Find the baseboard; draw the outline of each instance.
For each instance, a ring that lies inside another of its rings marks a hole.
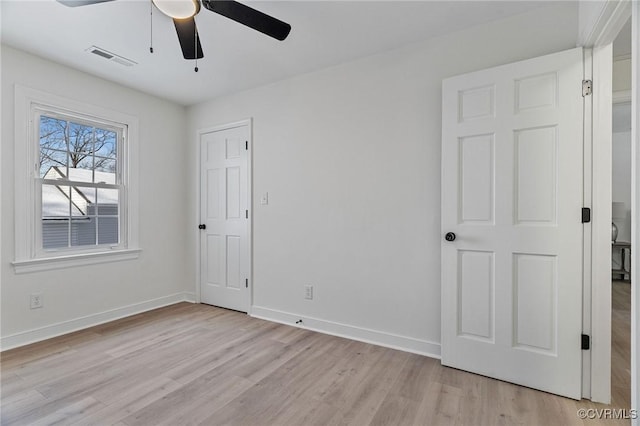
[[[418,354],[433,358],[440,359],[440,344],[383,332],[290,313],[252,305],[250,315],[257,318],[307,329],[318,332]],[[196,295],[192,292],[183,292],[154,299],[51,325],[18,333],[0,338],[0,351],[4,351],[84,329],[140,313],[181,302],[188,302],[195,303]],[[302,326],[295,323],[299,320],[303,320]]]
[[[181,292],[170,295],[94,314],[18,333],[0,338],[0,351],[4,351],[84,329],[115,320],[159,308],[181,302],[195,302],[195,293],[191,292]]]
[[[427,356],[433,358],[440,359],[441,355],[440,344],[399,335],[328,321],[320,319],[302,316],[290,313],[252,305],[250,315],[257,318],[302,328],[327,334],[373,344],[390,348]],[[302,324],[295,324],[298,320],[302,320]]]
[[[196,300],[196,296],[195,292],[184,292],[182,293],[181,293],[184,297],[183,301],[191,303],[197,303]]]

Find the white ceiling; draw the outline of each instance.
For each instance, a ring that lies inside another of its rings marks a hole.
[[[292,30],[287,40],[279,42],[203,8],[196,19],[205,57],[198,61],[199,73],[194,72],[194,61],[183,60],[172,20],[155,10],[153,16],[153,54],[149,53],[150,33],[150,0],[124,0],[73,8],[66,7],[53,0],[1,0],[2,43],[187,106],[225,94],[240,91],[390,49],[548,5],[553,2],[527,1],[255,1],[244,3],[291,24]],[[134,67],[126,67],[85,52],[92,44],[136,62]]]

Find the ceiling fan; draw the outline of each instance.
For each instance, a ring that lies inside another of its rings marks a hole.
[[[199,59],[203,57],[203,53],[194,17],[199,13],[202,4],[208,10],[226,17],[255,30],[281,41],[285,39],[291,30],[291,26],[280,20],[233,0],[151,0],[154,6],[164,14],[172,18],[174,23],[184,58],[189,59]],[[61,4],[71,7],[82,6],[112,1],[114,0],[56,0]]]

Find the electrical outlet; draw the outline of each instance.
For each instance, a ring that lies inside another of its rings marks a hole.
[[[304,298],[308,300],[312,300],[313,298],[313,286],[311,285],[305,285],[304,289],[305,293]]]
[[[35,293],[30,295],[30,308],[33,309],[43,308],[42,294],[40,293]]]

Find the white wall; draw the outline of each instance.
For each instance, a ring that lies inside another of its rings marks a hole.
[[[192,132],[189,170],[197,170],[195,130],[250,117],[254,118],[253,183],[254,269],[253,314],[292,323],[302,317],[307,326],[438,356],[440,337],[440,174],[441,81],[445,77],[574,47],[577,30],[577,6],[563,4],[377,55],[191,107],[188,111],[188,127]],[[303,285],[315,285],[314,301],[303,300]],[[189,256],[195,258],[197,232],[192,233]],[[269,205],[261,206],[259,200],[262,193],[269,192]],[[197,205],[196,190],[191,190],[190,206]]]
[[[613,218],[619,230],[618,241],[631,241],[631,102],[614,103],[613,110],[612,167],[612,201],[617,202],[623,202],[627,213],[622,221],[620,218]],[[618,59],[613,61],[613,91],[631,95],[631,57]],[[619,265],[619,253],[614,253],[614,262]]]
[[[185,192],[187,181],[184,171],[187,145],[185,111],[182,107],[2,45],[2,183],[1,334],[4,348],[115,317],[188,297],[192,287],[194,273],[183,249],[188,242],[185,236],[190,215]],[[14,106],[14,83],[79,101],[137,116],[139,121],[140,230],[141,256],[136,260],[36,273],[15,274],[10,263],[14,260]],[[44,308],[29,310],[29,294],[42,293]]]
[[[631,91],[631,58],[619,58],[614,60],[613,65],[613,82],[612,80],[613,91],[616,92]]]
[[[618,240],[623,241],[631,241],[631,126],[631,108],[630,104],[617,104],[613,106],[613,125],[614,131],[612,141],[612,200],[615,202],[624,202],[626,213],[624,219],[614,218],[619,231]]]

